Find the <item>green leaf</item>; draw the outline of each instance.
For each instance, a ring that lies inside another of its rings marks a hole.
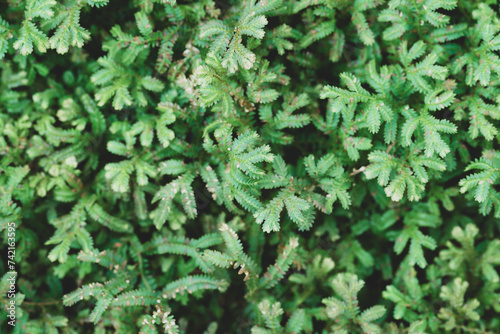
[[[133,172],[134,168],[130,161],[124,161],[117,163],[110,163],[105,166],[105,171],[106,171],[105,175],[106,179],[111,180],[111,188],[116,192],[124,193],[129,191],[130,187],[129,183],[130,181],[130,176]]]
[[[141,11],[135,14],[135,17],[138,28],[140,33],[145,37],[149,37],[153,32],[153,28],[145,12]]]
[[[284,200],[283,202],[284,192],[272,199],[265,207],[262,208],[254,214],[255,219],[258,224],[262,224],[263,231],[268,233],[272,231],[279,231],[280,227],[279,222],[280,218],[280,214],[284,206]]]
[[[27,55],[32,53],[33,49],[33,44],[35,44],[39,51],[43,53],[47,50],[50,46],[49,40],[46,35],[37,28],[34,23],[29,21],[25,21],[24,25],[20,29],[19,37],[13,46],[16,50],[20,50],[22,55]]]

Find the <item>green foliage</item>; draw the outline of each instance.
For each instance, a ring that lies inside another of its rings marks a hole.
[[[349,330],[358,332],[360,326],[362,332],[377,333],[381,333],[381,328],[372,322],[382,317],[385,312],[385,308],[380,305],[374,306],[367,309],[361,313],[358,304],[357,295],[364,285],[364,281],[358,279],[357,275],[347,274],[340,274],[332,280],[332,287],[340,299],[333,297],[326,298],[321,301],[325,304],[325,311],[328,318],[334,319],[337,324],[332,327],[334,333],[348,333],[347,328],[350,328],[349,324],[352,323],[358,328]]]
[[[8,319],[10,302],[16,303],[16,324],[0,323],[0,333],[251,333],[255,334],[364,333],[500,333],[500,309],[500,16],[498,1],[442,0],[244,0],[144,0],[130,1],[86,0],[10,0],[0,4],[0,228],[4,259],[0,262],[1,318]]]
[[[486,214],[490,213],[494,205],[495,207],[495,217],[500,219],[500,211],[499,207],[500,196],[499,192],[495,190],[494,186],[499,183],[500,173],[500,154],[495,151],[485,151],[482,158],[478,159],[467,166],[466,170],[476,169],[482,171],[468,176],[460,181],[459,185],[461,186],[460,190],[462,193],[473,190],[474,198],[477,202],[481,203],[480,207],[481,213]]]
[[[480,315],[475,310],[480,304],[478,300],[476,299],[471,300],[464,303],[464,295],[469,284],[463,281],[459,278],[456,278],[451,285],[442,287],[440,297],[450,305],[448,307],[440,309],[439,318],[446,320],[444,326],[445,330],[450,330],[457,327],[457,321],[476,321],[480,319]]]
[[[226,25],[223,21],[215,20],[208,22],[201,30],[200,38],[216,36],[210,48],[210,52],[214,54],[222,54],[222,67],[228,70],[229,74],[233,73],[240,67],[249,70],[256,60],[256,55],[242,44],[243,36],[250,36],[258,39],[262,39],[265,33],[263,27],[267,25],[268,21],[263,14],[275,7],[280,0],[272,0],[265,4],[251,0],[243,9],[237,22],[233,28]]]

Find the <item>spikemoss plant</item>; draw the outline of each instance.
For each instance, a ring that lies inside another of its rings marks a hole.
[[[1,333],[323,333],[500,333],[500,133],[500,18],[497,0],[144,0],[122,1],[94,0],[13,0],[0,4],[0,228],[2,232]],[[15,251],[10,268],[7,249],[15,229]],[[8,323],[10,301],[16,304],[16,326]],[[9,282],[12,272],[17,272],[14,293]]]

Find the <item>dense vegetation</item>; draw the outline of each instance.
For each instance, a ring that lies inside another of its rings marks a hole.
[[[0,3],[0,228],[2,235],[0,332],[27,333],[407,333],[500,333],[500,146],[500,18],[497,0],[192,0],[8,0]],[[15,299],[17,324],[10,326],[7,308]],[[8,267],[8,247],[15,244],[15,267]],[[15,297],[9,298],[11,272],[16,271]]]

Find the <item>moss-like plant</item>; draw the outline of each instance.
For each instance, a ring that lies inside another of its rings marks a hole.
[[[0,225],[2,236],[0,332],[27,333],[413,333],[500,333],[500,16],[497,1],[445,0],[144,0],[12,0],[0,4]],[[8,306],[15,304],[15,322]]]

